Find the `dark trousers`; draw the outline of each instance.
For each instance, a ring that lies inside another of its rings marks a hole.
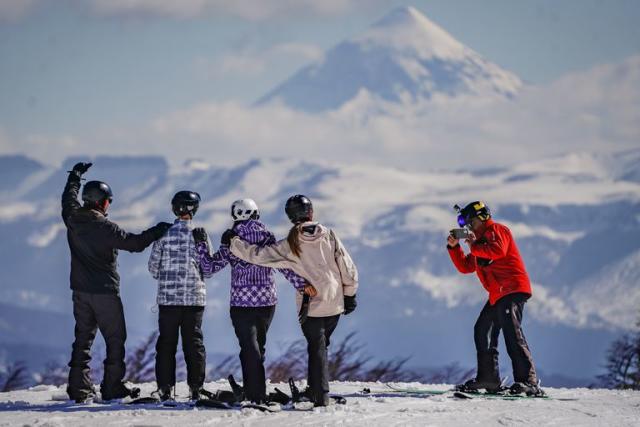
[[[204,310],[204,306],[159,306],[159,334],[156,346],[156,379],[159,388],[176,386],[176,356],[179,334],[182,338],[182,346],[187,369],[187,381],[190,388],[195,389],[200,389],[204,383],[206,364],[206,353],[203,341],[203,334],[201,328]]]
[[[119,296],[114,294],[94,294],[74,291],[72,297],[75,322],[75,338],[72,348],[71,360],[68,365],[70,367],[67,391],[70,399],[82,399],[94,391],[90,375],[89,363],[91,359],[91,347],[96,335],[98,329],[105,340],[106,347],[106,357],[104,361],[104,376],[101,385],[101,391],[103,395],[113,395],[120,391],[125,373],[125,353],[126,327],[122,303]]]
[[[477,352],[478,368],[477,379],[484,381],[499,381],[498,352],[498,337],[502,329],[508,354],[512,362],[514,381],[519,382],[537,383],[537,377],[531,353],[521,326],[524,306],[530,295],[522,293],[515,293],[503,297],[492,306],[487,302],[481,312],[474,327],[474,339]]]
[[[329,393],[328,348],[330,344],[330,338],[338,323],[340,315],[325,317],[308,317],[306,321],[302,324],[302,330],[308,345],[308,379],[307,381],[315,402],[322,401],[324,395]]]
[[[239,355],[241,363],[245,399],[257,402],[266,401],[266,383],[264,363],[267,333],[275,312],[275,306],[259,307],[235,307],[231,306],[230,313],[232,323],[241,349]]]

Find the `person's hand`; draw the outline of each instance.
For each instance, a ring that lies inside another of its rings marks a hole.
[[[447,242],[448,246],[452,248],[458,245],[459,243],[459,239],[457,239],[452,235],[454,234],[449,234],[447,238]]]
[[[192,234],[196,244],[202,242],[206,242],[208,241],[208,237],[207,233],[205,229],[201,227],[198,227],[193,229]]]
[[[344,314],[347,315],[354,311],[355,310],[357,306],[356,297],[355,295],[351,296],[346,296],[345,294],[344,299]]]
[[[303,292],[303,293],[308,295],[311,297],[316,297],[318,292],[317,292],[316,288],[312,285],[308,283],[304,285]]]
[[[221,239],[221,244],[224,245],[229,246],[232,239],[237,236],[237,234],[234,230],[230,229],[228,229],[222,234]]]
[[[69,170],[70,176],[74,176],[78,178],[79,180],[83,174],[87,172],[87,171],[92,165],[92,163],[79,162],[74,165],[74,166],[70,172]]]
[[[476,241],[476,237],[474,233],[471,231],[469,232],[469,236],[466,240],[465,238],[465,243],[468,245],[470,245]]]
[[[152,227],[155,234],[155,240],[159,239],[164,236],[169,229],[173,226],[173,224],[165,222],[159,222],[156,226]]]

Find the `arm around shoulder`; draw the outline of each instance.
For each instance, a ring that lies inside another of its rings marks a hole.
[[[294,260],[288,244],[286,240],[281,240],[270,246],[261,247],[257,245],[250,244],[237,237],[231,238],[230,247],[231,253],[237,257],[247,262],[268,267],[281,268],[288,268],[297,261]]]

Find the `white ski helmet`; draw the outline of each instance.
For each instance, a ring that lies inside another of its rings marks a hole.
[[[251,219],[259,219],[259,211],[258,207],[256,203],[253,199],[247,198],[245,199],[241,199],[234,202],[231,207],[231,215],[234,221],[246,220]]]

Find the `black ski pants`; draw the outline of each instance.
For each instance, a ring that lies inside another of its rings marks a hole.
[[[241,363],[245,399],[255,402],[264,402],[266,398],[266,377],[264,365],[267,333],[275,312],[275,306],[257,307],[232,307],[230,309],[230,316],[241,349],[239,355]]]
[[[206,364],[206,354],[201,326],[204,310],[204,306],[171,306],[161,305],[159,309],[159,334],[156,346],[156,379],[159,388],[176,386],[176,356],[179,334],[182,338],[182,345],[187,371],[187,383],[191,389],[200,389],[204,384]]]
[[[531,353],[521,326],[525,302],[531,297],[523,293],[514,293],[506,296],[497,301],[493,306],[487,301],[479,316],[474,327],[474,337],[477,354],[478,370],[477,379],[483,381],[499,381],[498,350],[498,340],[501,329],[502,330],[508,354],[512,362],[514,382],[527,382],[531,384],[537,384],[537,377]]]
[[[302,325],[302,330],[308,345],[308,384],[310,388],[314,402],[322,402],[325,394],[329,393],[328,348],[330,344],[330,338],[338,323],[340,315],[324,317],[308,317]]]
[[[101,391],[103,395],[113,395],[120,392],[125,372],[125,353],[126,327],[122,303],[118,294],[96,294],[74,291],[72,297],[75,322],[75,338],[72,348],[71,360],[68,365],[70,367],[67,392],[71,399],[81,399],[86,398],[88,394],[94,392],[90,375],[91,348],[98,329],[105,340],[106,347],[106,357],[104,361],[104,376],[101,385]]]

